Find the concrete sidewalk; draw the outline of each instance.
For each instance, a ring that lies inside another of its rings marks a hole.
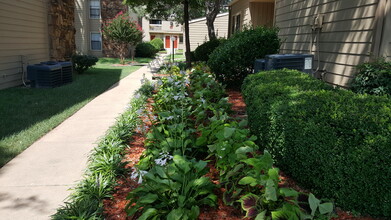
[[[145,66],[129,75],[104,93],[93,100],[57,127],[40,139],[10,162],[0,169],[0,219],[5,220],[34,220],[49,219],[63,203],[67,196],[71,193],[68,189],[74,186],[81,178],[86,165],[88,154],[92,150],[99,138],[103,136],[109,127],[115,123],[115,118],[119,116],[125,109],[130,101],[133,94],[140,86],[144,73],[146,78],[151,79],[152,75],[148,68]]]

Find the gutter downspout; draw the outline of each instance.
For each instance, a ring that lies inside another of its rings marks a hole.
[[[228,6],[228,34],[227,38],[230,38],[232,30],[231,29],[231,21],[232,23],[231,19],[232,11],[231,13],[232,9],[232,6]]]
[[[378,3],[375,16],[375,26],[373,32],[373,39],[371,51],[371,55],[370,59],[372,60],[377,58],[381,56],[380,51],[381,51],[381,47],[383,35],[383,31],[385,20],[386,8],[387,0],[379,0]]]

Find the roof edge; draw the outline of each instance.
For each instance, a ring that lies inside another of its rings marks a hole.
[[[201,21],[206,20],[206,17],[204,17],[195,19],[189,21],[189,23],[193,23]],[[217,17],[215,18],[220,17],[230,14],[227,12],[223,13],[221,13],[216,16]]]

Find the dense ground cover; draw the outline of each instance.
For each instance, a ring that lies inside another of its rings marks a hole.
[[[119,63],[118,59],[103,58],[99,61],[97,65],[93,68],[80,75],[74,75],[74,82],[61,87],[49,89],[30,89],[21,87],[6,89],[0,91],[0,116],[1,120],[0,127],[0,167],[2,166],[46,133],[55,127],[94,98],[106,90],[121,79],[140,67],[113,67],[112,63]],[[136,59],[136,61],[143,62],[149,62],[151,59]]]
[[[296,71],[286,70],[277,70],[252,75],[247,78],[243,86],[243,92],[247,103],[249,122],[252,133],[259,137],[257,143],[269,151],[276,160],[278,166],[295,179],[301,185],[324,197],[335,199],[336,204],[346,210],[354,210],[362,214],[390,217],[391,213],[391,193],[387,189],[391,188],[391,109],[390,99],[384,96],[359,95],[346,90],[334,89],[330,86],[305,74]]]
[[[249,134],[249,130],[245,128],[247,121],[233,118],[228,115],[229,107],[224,89],[220,84],[216,82],[213,76],[196,67],[188,77],[182,72],[172,72],[170,77],[163,78],[157,89],[157,94],[153,96],[154,102],[152,112],[142,112],[153,120],[153,125],[146,135],[146,148],[132,175],[141,185],[128,194],[129,201],[127,210],[129,216],[136,216],[140,219],[196,219],[205,207],[215,207],[218,199],[214,189],[221,188],[222,192],[221,197],[225,204],[243,208],[246,217],[269,218],[288,218],[292,219],[315,218],[328,218],[333,208],[332,203],[319,201],[311,194],[301,193],[289,188],[280,187],[278,169],[273,167],[273,161],[270,154],[266,150],[262,155],[257,151],[258,147],[253,141],[257,138]],[[212,182],[209,175],[209,167],[206,160],[210,160],[211,164],[217,171],[217,179]]]

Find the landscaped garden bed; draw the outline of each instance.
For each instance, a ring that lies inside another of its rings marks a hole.
[[[240,219],[245,218],[270,219],[328,219],[334,215],[334,219],[373,219],[371,218],[356,218],[335,208],[332,202],[319,200],[310,192],[302,189],[290,178],[285,174],[281,175],[273,163],[272,155],[256,145],[257,138],[251,135],[247,126],[247,116],[246,107],[239,91],[224,89],[203,66],[197,66],[189,74],[176,68],[170,68],[168,77],[163,78],[153,87],[148,81],[139,91],[136,99],[149,100],[145,102],[139,102],[130,109],[131,114],[141,120],[137,125],[127,120],[133,126],[126,126],[120,118],[119,123],[124,126],[119,132],[127,138],[119,138],[122,150],[118,152],[121,159],[112,168],[111,175],[110,184],[106,185],[105,195],[100,195],[99,209],[90,216],[108,219]],[[58,212],[63,214],[73,209],[71,204]],[[89,168],[95,179],[98,174],[93,170],[103,170]],[[74,201],[81,201],[79,193],[75,193]],[[78,190],[84,193],[89,190]],[[155,94],[151,95],[153,89]]]

